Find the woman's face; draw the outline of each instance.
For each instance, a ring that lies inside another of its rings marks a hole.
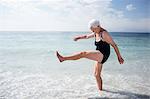
[[[91,31],[97,33],[101,32],[100,31],[100,27],[99,26],[94,28],[92,27],[91,26]]]

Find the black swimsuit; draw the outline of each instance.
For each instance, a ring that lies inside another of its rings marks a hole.
[[[103,58],[101,62],[102,64],[105,63],[108,58],[110,54],[110,46],[107,42],[103,41],[102,40],[102,35],[103,31],[101,34],[101,40],[97,42],[96,39],[96,34],[95,36],[95,40],[96,50],[98,50],[103,54]]]

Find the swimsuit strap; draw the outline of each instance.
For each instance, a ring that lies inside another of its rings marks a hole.
[[[104,42],[106,40],[104,40],[102,35],[104,31],[102,31],[101,36],[102,41]]]

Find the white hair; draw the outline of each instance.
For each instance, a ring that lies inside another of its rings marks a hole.
[[[89,30],[92,26],[94,28],[100,26],[100,24],[99,20],[93,19],[89,21],[88,26]]]

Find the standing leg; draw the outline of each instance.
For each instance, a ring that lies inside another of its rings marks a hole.
[[[99,90],[102,91],[102,81],[101,74],[102,68],[102,64],[98,62],[96,62],[95,67],[94,71],[95,70],[94,74],[96,78],[97,84]]]
[[[101,62],[103,57],[103,54],[101,52],[97,51],[84,51],[77,53],[73,55],[67,56],[65,56],[65,57],[61,55],[57,52],[56,53],[57,56],[60,62],[62,62],[68,60],[77,60],[81,58],[85,58],[96,61]]]

